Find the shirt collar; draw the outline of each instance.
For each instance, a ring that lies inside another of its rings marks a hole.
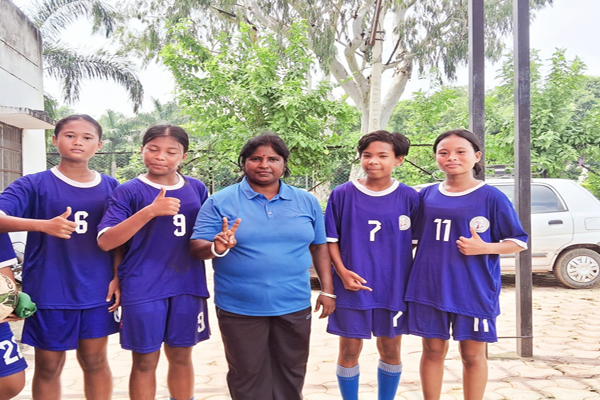
[[[280,187],[279,192],[273,199],[292,200],[292,189],[286,184],[280,180]],[[240,183],[241,190],[248,199],[252,199],[260,195],[260,193],[255,192],[252,188],[248,182],[245,176]]]

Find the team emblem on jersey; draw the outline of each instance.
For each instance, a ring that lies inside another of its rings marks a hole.
[[[490,223],[488,219],[482,216],[478,216],[471,219],[470,224],[469,222],[470,227],[474,228],[477,233],[482,233],[488,230],[490,226]]]
[[[411,222],[410,217],[409,217],[405,215],[401,215],[399,218],[399,228],[402,232],[404,230],[408,230],[411,226]]]

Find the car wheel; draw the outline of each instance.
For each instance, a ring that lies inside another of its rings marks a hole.
[[[553,272],[557,280],[569,288],[577,289],[590,288],[600,284],[600,254],[590,249],[573,249],[567,251],[558,258],[553,268]]]

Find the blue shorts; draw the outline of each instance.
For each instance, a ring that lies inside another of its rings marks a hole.
[[[334,312],[329,316],[327,332],[336,335],[349,338],[366,339],[370,339],[373,335],[379,337],[387,337],[391,338],[408,333],[407,320],[407,311],[392,311],[385,309],[357,310],[345,308],[336,308]]]
[[[450,340],[450,328],[452,331],[452,336],[455,341],[471,340],[482,342],[497,342],[496,325],[495,327],[496,318],[488,319],[484,319],[443,311],[427,305],[411,302],[409,305],[409,312],[408,325],[410,333],[425,338],[438,338],[446,340]]]
[[[64,351],[78,348],[79,340],[102,338],[119,331],[119,325],[115,318],[114,313],[108,311],[109,304],[94,308],[78,310],[66,309],[39,309],[30,317],[25,319],[23,331],[22,342],[43,350],[56,351]]]
[[[12,332],[8,323],[0,323],[0,378],[9,376],[19,372],[27,368],[27,364],[21,352],[18,344]]]
[[[139,304],[122,306],[120,341],[122,348],[139,353],[151,353],[160,349],[163,342],[172,347],[191,347],[201,341],[206,340],[210,337],[210,331],[208,318],[206,298],[189,295],[182,295]]]

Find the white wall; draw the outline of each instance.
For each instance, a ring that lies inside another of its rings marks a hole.
[[[44,110],[43,89],[43,73],[41,36],[39,32],[21,11],[9,0],[0,0],[0,106],[29,108],[33,110]],[[46,170],[45,142],[43,130],[30,130],[23,130],[23,173],[26,174]]]

